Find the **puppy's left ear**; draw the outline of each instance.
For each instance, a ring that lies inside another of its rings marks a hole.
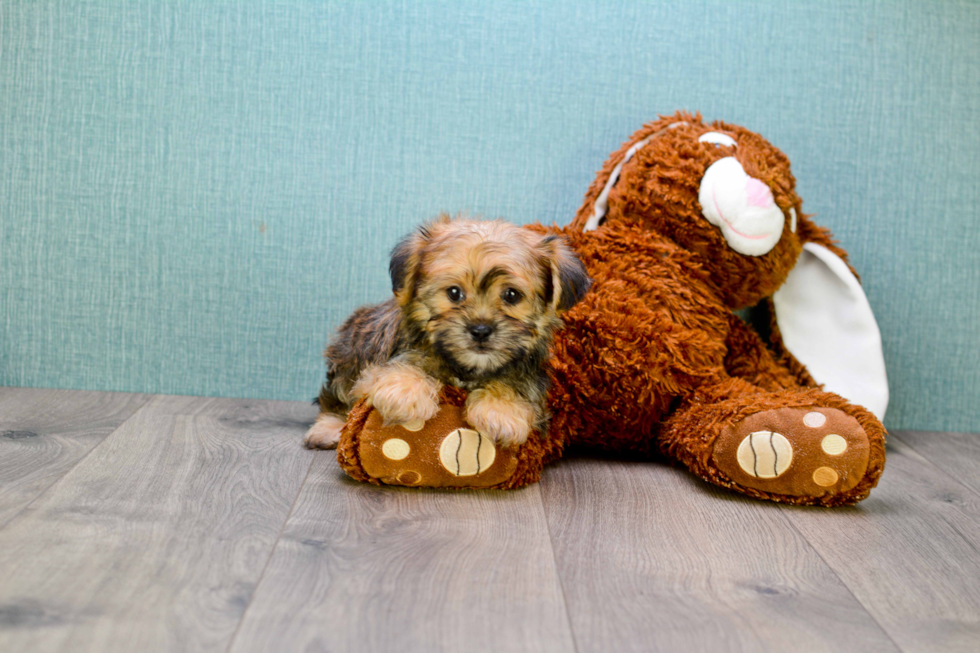
[[[585,267],[560,236],[548,236],[542,239],[540,246],[544,253],[548,268],[545,281],[545,299],[557,314],[565,313],[583,298],[592,284]]]

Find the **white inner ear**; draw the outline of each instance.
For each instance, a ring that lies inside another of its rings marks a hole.
[[[736,141],[729,135],[718,132],[707,132],[697,139],[700,142],[704,142],[733,147],[737,146]]]
[[[606,184],[594,203],[594,211],[583,228],[583,232],[595,230],[600,225],[608,210],[608,195],[618,180],[624,165],[634,156],[636,152],[652,140],[669,130],[687,124],[686,122],[673,123],[631,146],[627,151],[622,161],[614,167]]]
[[[777,325],[788,350],[826,390],[840,395],[851,402],[864,406],[882,420],[888,406],[889,392],[880,333],[869,303],[858,281],[839,257],[819,244],[805,243],[800,258],[784,283],[773,296]]]

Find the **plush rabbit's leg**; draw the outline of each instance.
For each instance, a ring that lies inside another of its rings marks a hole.
[[[815,389],[796,388],[768,393],[740,379],[729,379],[715,386],[701,389],[693,395],[663,424],[660,434],[660,447],[665,454],[679,461],[704,480],[757,498],[797,504],[830,506],[852,504],[864,499],[876,484],[884,466],[884,428],[868,410],[848,403],[838,396]]]
[[[800,377],[781,361],[777,361],[776,357],[759,336],[757,332],[733,313],[729,319],[729,330],[725,343],[727,352],[724,361],[724,368],[729,376],[737,377],[761,389],[772,391],[798,387],[802,384]],[[813,382],[807,375],[804,385],[809,385]]]
[[[377,409],[362,401],[352,408],[340,436],[338,460],[342,468],[353,478],[370,483],[416,487],[482,488],[511,489],[538,481],[546,458],[561,446],[535,431],[521,446],[504,447],[464,419],[465,391],[445,386],[439,396],[439,406],[436,414],[421,425],[386,423]]]

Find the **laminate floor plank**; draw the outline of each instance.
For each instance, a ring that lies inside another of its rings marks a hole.
[[[606,460],[566,459],[550,467],[540,484],[559,571],[578,651],[823,651],[897,651],[896,647],[830,568],[772,504],[751,500],[708,486],[681,470],[653,462],[618,462]]]
[[[539,485],[512,492],[461,492],[381,488],[352,481],[341,472],[332,453],[303,450],[300,439],[317,411],[305,403],[0,388],[0,651],[321,651],[581,651],[980,651],[980,439],[971,434],[901,432],[890,435],[886,473],[867,501],[848,509],[797,508],[749,500],[709,486],[667,465],[570,458],[549,467]]]
[[[898,433],[889,437],[886,468],[880,482],[869,498],[855,507],[812,512],[784,506],[783,511],[899,646],[908,652],[980,652],[980,496],[926,459],[904,442],[906,435]]]
[[[321,452],[317,458],[236,637],[232,651],[378,652],[399,651],[574,651],[556,571],[538,486],[512,491],[441,491],[378,487],[349,480],[339,468],[333,452]]]
[[[922,431],[902,431],[889,436],[900,440],[956,480],[980,494],[980,434],[974,433],[930,432]]]
[[[1,388],[0,393],[0,528],[62,477],[146,402],[151,396],[136,394],[21,388]]]
[[[156,397],[127,420],[56,484],[0,530],[0,651],[226,651],[312,462],[313,454],[300,446],[303,430],[312,420],[315,409],[300,403]]]

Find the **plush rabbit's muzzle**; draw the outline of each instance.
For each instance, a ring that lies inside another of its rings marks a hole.
[[[709,223],[719,228],[728,245],[738,253],[750,256],[759,256],[768,253],[779,241],[783,232],[785,220],[784,214],[773,198],[772,192],[765,183],[747,174],[739,161],[733,155],[719,159],[708,167],[701,181],[699,189],[699,201],[703,215]],[[795,210],[791,208],[791,230],[795,231]]]

